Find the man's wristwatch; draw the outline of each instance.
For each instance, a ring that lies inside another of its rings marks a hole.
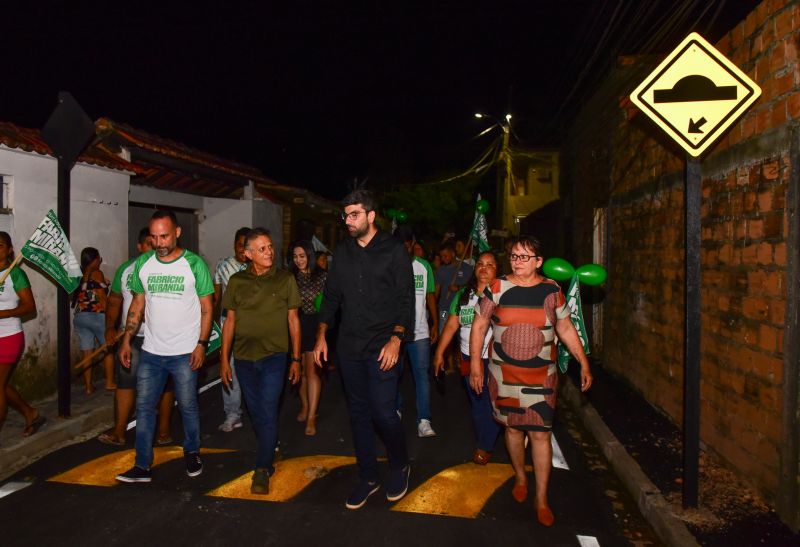
[[[405,331],[401,330],[394,330],[391,335],[397,337],[400,342],[404,341],[405,335]]]
[[[202,345],[203,347],[207,349],[209,345],[209,340],[198,339],[198,345]]]

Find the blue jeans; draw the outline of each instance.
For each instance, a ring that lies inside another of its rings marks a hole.
[[[225,421],[231,424],[241,420],[242,412],[242,406],[241,402],[242,394],[233,357],[231,355],[230,362],[232,377],[232,381],[230,389],[222,385],[223,408],[225,415]],[[224,326],[225,317],[221,318],[221,327]]]
[[[238,377],[253,427],[257,438],[256,468],[267,469],[271,476],[274,472],[273,464],[275,449],[277,442],[277,429],[279,401],[283,388],[287,365],[287,352],[278,353],[253,361],[237,359]]]
[[[430,381],[428,373],[430,366],[430,338],[425,338],[404,344],[404,353],[408,356],[415,384],[416,400],[417,422],[423,419],[431,420],[430,401]],[[402,395],[398,389],[397,405],[398,409],[402,408]],[[400,376],[402,377],[403,371],[401,368]]]
[[[359,476],[362,480],[375,481],[379,480],[374,434],[376,429],[385,446],[390,470],[399,470],[405,467],[408,463],[405,433],[400,419],[396,411],[396,401],[400,371],[398,365],[387,371],[380,371],[377,355],[372,358],[361,360],[350,360],[340,356],[340,366],[348,405]]]
[[[156,408],[169,375],[173,377],[175,396],[182,419],[185,438],[183,444],[184,454],[198,452],[200,448],[199,410],[197,396],[197,372],[192,370],[189,365],[190,354],[170,356],[161,356],[141,350],[137,378],[137,393],[136,404],[137,418],[135,447],[136,451],[135,465],[144,469],[149,469],[153,460],[153,451],[152,447],[156,425]]]
[[[488,382],[489,374],[488,363],[488,359],[482,359],[484,370],[484,380],[482,393],[479,395],[469,386],[469,376],[463,377],[465,385],[471,404],[471,415],[475,432],[478,448],[488,452],[492,452],[496,443],[497,438],[503,427],[501,424],[494,420],[493,415],[493,410],[489,393]],[[467,355],[462,354],[463,359],[470,360]]]

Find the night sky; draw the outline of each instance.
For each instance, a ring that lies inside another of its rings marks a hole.
[[[487,138],[473,139],[487,124],[473,117],[478,110],[500,117],[511,111],[516,138],[527,146],[557,146],[573,112],[620,54],[666,53],[693,29],[714,42],[758,4],[749,0],[661,0],[621,2],[617,0],[505,1],[478,2],[370,2],[355,10],[352,2],[174,2],[181,7],[150,6],[145,3],[79,2],[16,2],[2,9],[3,81],[0,87],[0,120],[40,128],[55,105],[58,90],[69,90],[93,120],[104,116],[224,157],[254,165],[276,180],[308,188],[332,198],[340,198],[355,178],[374,188],[398,182],[426,182],[462,171],[488,144]]]

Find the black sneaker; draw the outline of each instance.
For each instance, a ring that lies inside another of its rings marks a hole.
[[[396,501],[404,497],[408,489],[410,472],[410,466],[408,463],[405,467],[399,470],[390,470],[386,486],[386,496],[388,501]]]
[[[120,482],[127,483],[150,483],[152,479],[150,470],[147,470],[137,466],[134,466],[129,470],[116,476],[115,479]]]
[[[203,464],[198,452],[191,452],[184,455],[186,466],[186,472],[189,477],[193,477],[197,476],[201,474],[203,470]]]
[[[380,487],[379,483],[377,481],[371,482],[365,480],[361,480],[354,490],[349,495],[346,500],[346,508],[351,509],[359,509],[365,504],[369,496],[377,492]]]

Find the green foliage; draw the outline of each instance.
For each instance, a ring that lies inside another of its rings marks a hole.
[[[478,186],[481,181],[481,177],[464,177],[446,183],[426,184],[403,184],[395,186],[393,190],[385,193],[381,200],[384,206],[407,212],[408,216],[407,224],[413,228],[418,237],[429,242],[439,242],[445,232],[455,232],[459,235],[466,237],[472,225],[475,209],[475,200]]]

